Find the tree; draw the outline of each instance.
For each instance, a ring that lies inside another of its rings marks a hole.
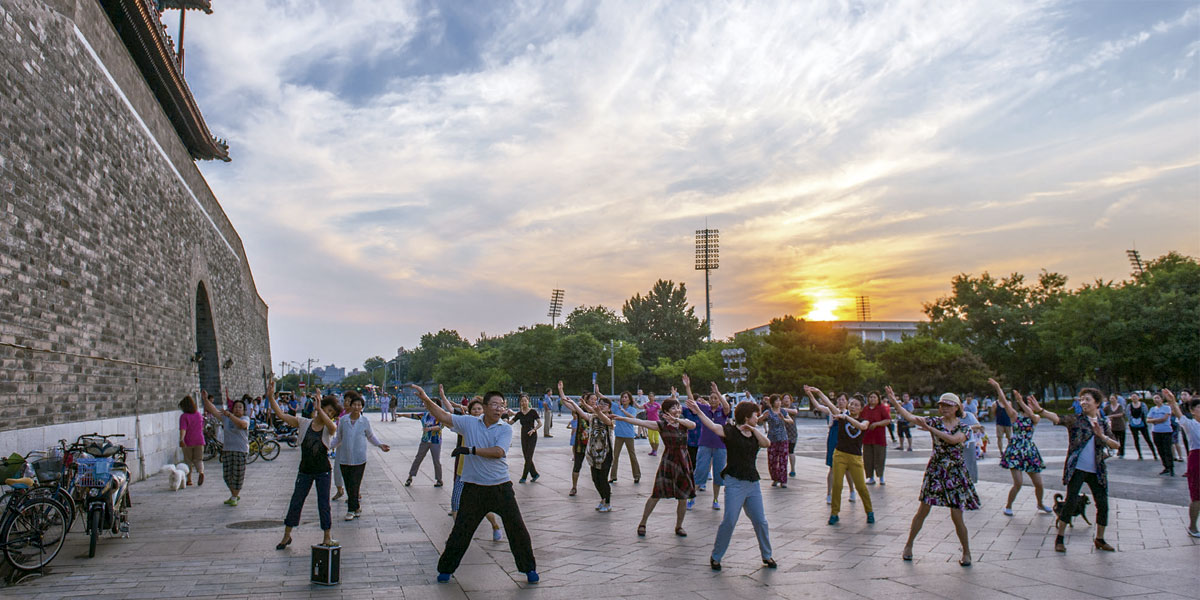
[[[433,373],[441,352],[446,349],[471,347],[469,343],[454,330],[441,329],[437,334],[427,333],[421,336],[419,346],[413,351],[408,374],[413,382],[426,383],[432,381]]]
[[[684,358],[677,361],[669,361],[665,358],[659,358],[657,365],[652,369],[652,373],[669,386],[679,387],[681,375],[686,374],[691,378],[693,391],[707,391],[710,382],[716,382],[722,386],[727,385],[724,376],[724,362],[720,354],[721,346],[714,343],[711,347],[699,350]]]
[[[577,390],[591,387],[591,373],[600,371],[600,366],[605,364],[605,350],[604,345],[589,333],[584,332],[566,335],[562,337],[559,344],[558,369],[559,377],[567,388]]]
[[[763,337],[764,345],[755,354],[750,376],[754,388],[760,391],[799,393],[803,385],[811,385],[831,391],[856,389],[861,382],[860,368],[850,351],[854,347],[843,329],[835,329],[827,322],[809,322],[788,315],[771,321],[769,333]]]
[[[887,381],[899,393],[906,392],[921,395],[935,395],[947,392],[986,392],[991,372],[979,358],[962,347],[927,336],[906,337],[902,342],[886,344],[878,356],[879,363],[882,367]]]
[[[372,376],[368,371],[347,376],[338,383],[338,387],[343,390],[358,390],[364,388],[368,385],[373,383]]]
[[[369,375],[371,382],[375,385],[382,387],[386,383],[387,371],[386,372],[387,361],[380,356],[374,356],[364,361],[364,369]]]
[[[594,306],[578,306],[566,316],[564,327],[568,334],[587,333],[597,340],[604,342],[611,340],[632,340],[625,323],[616,312],[602,305]]]
[[[682,359],[702,347],[708,330],[696,316],[693,307],[688,306],[685,285],[681,283],[677,288],[672,281],[658,280],[645,297],[636,294],[624,303],[622,310],[628,331],[640,350],[645,366],[656,365],[659,357],[664,357],[672,361]]]
[[[641,351],[634,342],[625,342],[616,347],[612,355],[614,362],[613,370],[610,374],[610,379],[614,378],[618,386],[617,391],[636,388],[638,376],[644,372],[645,368],[641,362]],[[602,365],[607,364],[605,361]]]
[[[548,386],[559,377],[558,361],[559,353],[559,345],[558,332],[548,324],[541,324],[528,328],[522,328],[504,338],[500,345],[500,366],[520,388],[534,389]]]
[[[501,391],[512,391],[512,381],[499,365],[499,349],[481,349],[469,348],[451,348],[444,350],[434,370],[434,379],[445,386],[447,393],[454,394],[472,394],[481,393],[493,389]]]
[[[410,381],[410,376],[413,351],[400,347],[395,358],[388,361],[390,372],[394,382],[398,383]]]

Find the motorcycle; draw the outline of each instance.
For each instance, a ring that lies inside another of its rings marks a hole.
[[[294,448],[298,446],[298,434],[296,428],[280,423],[275,426],[274,433],[274,439],[280,442],[286,443],[289,447]]]
[[[75,458],[76,472],[76,486],[82,497],[80,504],[85,516],[85,532],[90,536],[88,557],[94,557],[99,535],[103,529],[127,538],[129,534],[128,510],[131,506],[129,488],[131,477],[125,461],[129,448],[109,442],[110,438],[122,438],[123,434],[103,435],[95,433],[80,436],[75,443],[82,448],[83,454]]]

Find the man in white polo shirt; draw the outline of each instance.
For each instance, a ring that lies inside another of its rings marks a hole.
[[[505,455],[512,442],[512,426],[501,419],[508,406],[501,393],[492,391],[485,394],[483,400],[484,411],[481,417],[452,414],[430,399],[421,386],[411,384],[411,388],[440,423],[463,437],[463,446],[455,449],[451,456],[464,455],[461,479],[464,483],[459,511],[438,563],[438,583],[447,583],[457,568],[470,543],[471,537],[486,514],[491,511],[501,517],[518,570],[526,574],[529,583],[539,582],[530,538],[516,501]]]

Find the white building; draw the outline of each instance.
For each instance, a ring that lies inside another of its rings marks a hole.
[[[918,322],[908,321],[831,321],[833,328],[846,330],[848,334],[859,338],[863,341],[900,341],[905,337],[911,337],[916,335]],[[749,329],[738,333],[754,333],[760,335],[765,335],[770,332],[769,324]]]

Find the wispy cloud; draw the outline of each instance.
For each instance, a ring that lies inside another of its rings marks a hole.
[[[858,3],[540,2],[501,3],[289,2],[221,3],[216,14],[189,22],[188,76],[214,131],[230,138],[235,162],[202,167],[246,242],[260,289],[271,307],[275,353],[291,356],[320,349],[346,363],[412,343],[421,332],[445,326],[498,333],[541,319],[549,288],[566,287],[569,304],[618,304],[659,277],[688,281],[694,301],[702,304],[703,280],[691,269],[692,231],[707,223],[722,230],[722,267],[714,279],[715,326],[721,336],[785,312],[803,314],[816,293],[870,296],[880,318],[913,318],[956,272],[1046,266],[1084,279],[1119,276],[1121,248],[1096,237],[1087,260],[1073,250],[1030,253],[1110,223],[1105,211],[1134,188],[1159,197],[1156,211],[1186,214],[1195,223],[1200,139],[1193,119],[1200,100],[1193,59],[1200,9],[1175,5],[1152,12],[1106,5],[1117,14],[1095,21],[1084,4],[1048,1],[862,4]],[[1155,235],[1162,247],[1198,253],[1185,219],[1170,219],[1172,230]]]

